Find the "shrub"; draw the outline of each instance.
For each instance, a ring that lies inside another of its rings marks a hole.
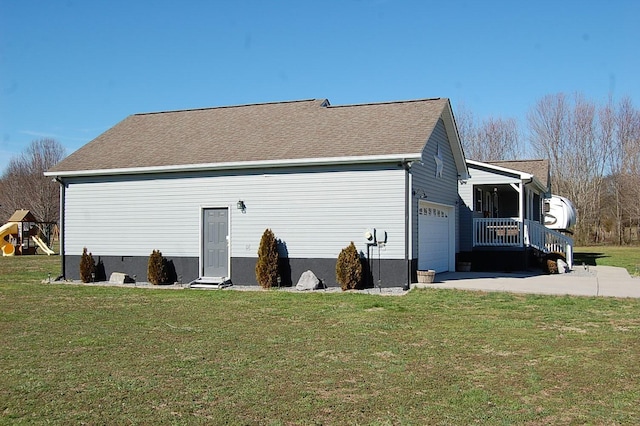
[[[83,252],[81,256],[79,268],[80,270],[80,278],[83,283],[90,283],[95,276],[95,263],[93,257],[91,253],[87,253],[87,247],[83,247]]]
[[[149,282],[155,285],[168,283],[167,262],[160,251],[153,250],[149,257],[147,274]]]
[[[557,252],[553,252],[547,254],[544,258],[543,264],[543,268],[545,272],[551,274],[555,274],[559,273],[557,262],[559,258],[566,262],[565,256],[562,254]]]
[[[363,269],[361,260],[353,241],[350,245],[342,249],[338,257],[336,267],[336,278],[343,291],[350,289],[355,289],[359,287],[362,281],[363,275]]]
[[[255,271],[256,271],[256,279],[259,285],[264,288],[270,288],[277,284],[279,258],[277,248],[277,241],[274,234],[270,229],[266,229],[262,235],[258,251],[258,258]]]

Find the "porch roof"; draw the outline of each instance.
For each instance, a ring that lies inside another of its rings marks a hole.
[[[467,160],[468,167],[480,168],[489,171],[507,173],[515,176],[522,180],[529,180],[542,191],[546,193],[550,193],[550,182],[549,161],[545,159],[539,159],[535,160],[525,160],[503,161],[481,162],[473,160]]]
[[[549,161],[545,159],[536,159],[532,160],[497,161],[489,162],[487,163],[489,164],[517,171],[524,172],[533,176],[545,187],[548,188],[550,184],[550,170]]]

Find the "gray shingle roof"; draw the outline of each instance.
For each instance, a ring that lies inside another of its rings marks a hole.
[[[49,172],[72,172],[92,170],[151,168],[169,166],[242,162],[281,161],[315,158],[355,157],[388,155],[419,154],[445,110],[450,108],[448,98],[354,105],[332,106],[325,100],[308,100],[140,114],[131,115],[76,151],[52,168]]]
[[[550,182],[550,170],[549,161],[546,159],[536,159],[534,160],[524,160],[502,161],[496,161],[486,162],[489,164],[526,173],[532,175],[539,180],[544,187],[549,188]]]

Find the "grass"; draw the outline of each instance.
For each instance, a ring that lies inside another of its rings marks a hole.
[[[576,247],[574,250],[574,265],[580,265],[584,264],[594,266],[599,265],[614,266],[626,268],[631,275],[640,275],[640,246],[586,246],[584,247]]]
[[[414,291],[402,297],[336,293],[316,293],[156,290],[40,283],[48,272],[57,272],[58,259],[41,256],[0,258],[0,423],[23,424],[264,424],[268,425],[319,424],[633,424],[640,418],[640,303],[630,299],[541,296],[437,290]]]

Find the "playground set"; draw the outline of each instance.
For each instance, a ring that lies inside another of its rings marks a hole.
[[[16,210],[5,225],[0,226],[0,248],[3,256],[24,255],[34,255],[39,248],[44,253],[48,255],[56,254],[45,241],[51,241],[53,236],[51,231],[51,227],[56,225],[48,222],[39,222],[29,210]]]

